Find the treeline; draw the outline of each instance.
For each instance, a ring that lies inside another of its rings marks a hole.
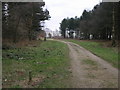
[[[37,38],[37,34],[41,31],[43,26],[42,25],[41,23],[45,20],[48,20],[50,17],[49,12],[46,8],[45,11],[43,8],[45,4],[45,2],[39,2],[41,3],[35,2],[7,2],[3,2],[2,5],[2,35],[3,43],[5,43],[5,41],[9,41],[10,43],[10,41],[14,43],[16,43],[20,41],[26,40],[30,40],[30,41],[35,39]]]
[[[103,2],[95,6],[94,7],[91,11],[85,10],[83,12],[81,16],[79,17],[76,16],[75,18],[64,18],[60,24],[60,28],[62,36],[65,38],[73,38],[73,37],[81,39],[91,39],[106,40],[110,40],[114,38],[116,40],[118,40],[118,36],[120,35],[120,30],[119,21],[118,16],[119,18],[119,3],[105,2],[103,4]]]

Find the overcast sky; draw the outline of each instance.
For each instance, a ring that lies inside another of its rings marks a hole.
[[[45,8],[47,8],[49,10],[50,14],[51,17],[49,21],[45,21],[45,27],[46,27],[52,30],[53,31],[55,31],[57,28],[59,31],[60,24],[63,19],[69,17],[71,18],[72,17],[78,16],[79,17],[81,16],[84,9],[91,10],[92,10],[95,5],[100,3],[101,0],[44,0],[46,5],[45,4]]]

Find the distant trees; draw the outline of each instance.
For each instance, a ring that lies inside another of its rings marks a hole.
[[[70,31],[71,30],[75,30],[77,32],[79,28],[79,18],[76,16],[75,18],[71,18],[63,19],[61,23],[60,22],[60,26],[62,37],[63,35],[65,39],[66,36],[66,30]],[[71,33],[69,33],[71,36],[72,31]]]
[[[120,30],[118,30],[118,26],[119,27],[117,23],[118,23],[118,10],[119,6],[118,4],[120,3],[114,3],[114,14],[115,18],[113,21],[113,5],[112,1],[111,3],[105,2],[103,2],[95,6],[94,7],[91,11],[84,10],[82,14],[79,18],[75,17],[76,18],[64,18],[61,23],[60,26],[62,36],[64,36],[65,38],[66,28],[69,32],[71,29],[74,30],[76,33],[76,38],[81,37],[79,38],[86,39],[90,39],[90,36],[92,36],[92,39],[106,40],[110,40],[113,39],[113,22],[115,22],[115,27],[114,31],[115,35],[115,40],[119,38],[117,38],[118,36],[118,32],[120,32]]]
[[[63,19],[61,23],[60,24],[61,33],[64,38],[66,38],[66,30],[68,27],[68,20],[67,19]]]
[[[8,2],[6,3],[2,3],[2,19],[3,17],[2,23],[3,27],[2,25],[3,43],[5,39],[6,40],[10,40],[15,43],[20,42],[18,41],[27,39],[31,40],[36,39],[36,36],[39,31],[40,31],[42,26],[41,25],[41,21],[48,20],[50,17],[49,12],[46,8],[46,10],[43,10],[43,6],[45,5],[45,2],[39,2],[41,3],[33,2],[35,3],[31,2]]]

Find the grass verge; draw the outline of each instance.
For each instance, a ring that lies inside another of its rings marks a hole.
[[[68,48],[66,44],[60,42],[54,41],[47,41],[40,44],[39,44],[40,42],[39,41],[37,46],[29,46],[16,49],[3,50],[3,57],[2,61],[3,67],[3,72],[2,70],[3,75],[2,80],[3,78],[3,88],[65,88],[69,87],[69,83],[68,79],[70,74],[69,70],[68,72],[69,65]],[[30,76],[32,77],[32,81],[29,82],[29,74],[30,70],[32,74]]]
[[[102,58],[110,63],[115,67],[118,68],[118,52],[112,48],[110,47],[105,47],[103,44],[103,42],[87,41],[81,41],[83,40],[79,41],[81,40],[75,40],[69,39],[65,41],[69,41],[77,44],[80,45],[90,51],[94,54]]]

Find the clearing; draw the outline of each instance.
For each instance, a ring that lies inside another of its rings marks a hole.
[[[40,43],[38,40],[36,45],[31,45],[31,44],[25,47],[13,49],[5,50],[1,51],[3,52],[3,57],[2,61],[3,67],[3,72],[2,70],[3,75],[2,80],[3,78],[3,88],[117,88],[118,86],[118,69],[112,66],[112,64],[111,64],[85,49],[79,45],[72,42],[65,41],[59,40],[50,40],[48,41]],[[29,82],[29,74],[30,70],[32,73],[32,80],[33,81]]]

